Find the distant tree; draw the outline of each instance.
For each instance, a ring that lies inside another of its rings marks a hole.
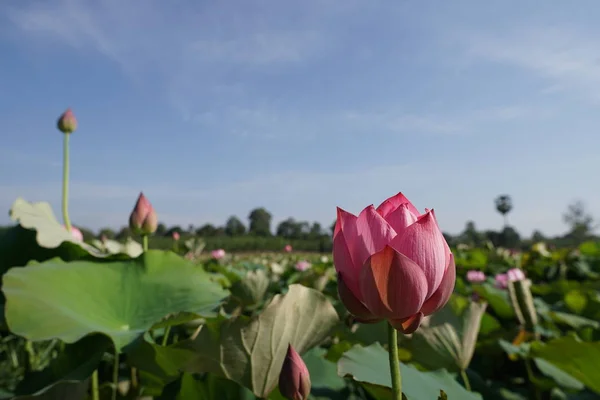
[[[163,223],[159,223],[157,227],[157,229],[155,233],[159,236],[163,236],[166,234],[167,230],[167,228],[165,224]]]
[[[96,234],[95,236],[94,232],[89,229],[82,227],[78,227],[83,236],[84,241],[87,241],[95,238]]]
[[[518,232],[513,228],[509,226],[506,226],[501,233],[500,236],[501,241],[500,246],[507,248],[518,248],[521,243],[521,238]]]
[[[224,229],[224,233],[229,236],[240,236],[245,234],[246,230],[245,226],[240,219],[235,216],[231,216],[227,221]]]
[[[187,232],[192,233],[194,232],[194,226],[193,224],[189,224],[188,227],[188,228]]]
[[[99,238],[103,236],[104,236],[108,239],[114,239],[116,235],[116,234],[112,229],[108,228],[102,228],[99,232],[97,237]]]
[[[251,211],[248,217],[249,221],[249,233],[258,236],[270,236],[271,234],[270,227],[272,216],[266,209],[261,207],[262,208],[257,208]]]
[[[129,227],[127,226],[125,226],[120,229],[115,238],[118,240],[123,240],[127,238],[132,236],[132,233]]]
[[[316,238],[322,235],[322,228],[320,223],[316,222],[314,222],[311,227],[310,229],[309,236],[313,238]]]
[[[217,230],[217,229],[214,225],[210,224],[206,224],[196,230],[196,234],[203,237],[209,237],[216,236]]]
[[[333,235],[335,231],[335,226],[337,222],[337,220],[336,220],[330,225],[330,229],[331,235]]]
[[[531,241],[535,243],[543,241],[546,241],[546,237],[538,230],[536,230],[532,233],[531,240]]]
[[[499,195],[495,200],[496,210],[503,216],[504,220],[504,227],[506,228],[508,225],[508,218],[507,214],[512,210],[513,206],[511,197],[508,195]]]
[[[484,235],[477,231],[474,221],[468,221],[465,226],[464,231],[460,235],[460,242],[466,244],[473,246],[479,246],[483,244],[484,239]]]
[[[276,235],[281,237],[288,238],[296,238],[299,232],[299,228],[297,223],[294,218],[289,217],[285,220],[281,221],[277,226],[276,231]]]
[[[563,215],[563,219],[570,227],[570,232],[568,236],[575,240],[576,243],[580,243],[586,239],[592,232],[595,229],[593,216],[587,212],[585,205],[582,201],[578,200],[568,206],[567,212]]]

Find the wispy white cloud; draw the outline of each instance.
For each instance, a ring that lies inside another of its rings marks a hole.
[[[548,93],[559,91],[572,91],[578,94],[582,94],[596,101],[600,100],[600,43],[593,39],[597,36],[586,31],[569,27],[557,28],[532,28],[518,29],[500,34],[494,34],[483,32],[473,32],[462,37],[466,46],[467,54],[475,59],[481,59],[504,64],[527,70],[536,74],[541,78],[549,80],[550,84],[544,91]]]

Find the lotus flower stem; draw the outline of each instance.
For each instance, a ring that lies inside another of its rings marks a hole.
[[[92,400],[98,400],[100,399],[99,392],[99,387],[98,370],[94,370],[93,374],[92,375]]]
[[[114,360],[113,369],[113,383],[112,400],[116,400],[117,398],[118,383],[119,369],[119,351],[115,348]]]
[[[465,388],[469,391],[471,391],[471,387],[469,379],[467,374],[465,370],[463,369],[459,372],[461,373],[461,377],[463,381]]]
[[[64,222],[66,228],[68,232],[71,232],[71,225],[68,213],[68,205],[69,165],[69,134],[63,134],[63,176],[62,199],[62,210]]]
[[[149,248],[148,241],[148,236],[149,235],[145,234],[143,235],[142,236],[142,241],[143,251],[146,252],[148,251],[148,246]]]
[[[389,358],[390,370],[392,381],[393,400],[402,400],[401,378],[400,367],[398,356],[398,350],[397,331],[392,325],[388,323],[388,336]]]
[[[162,346],[166,346],[167,344],[171,326],[167,326],[169,327],[166,327],[162,341]]]

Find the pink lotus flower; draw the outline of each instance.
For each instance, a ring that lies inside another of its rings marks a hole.
[[[213,258],[218,260],[224,257],[226,253],[224,249],[216,249],[218,250],[214,250],[210,253]]]
[[[522,270],[518,268],[512,268],[507,273],[499,274],[495,275],[495,287],[502,289],[507,289],[509,281],[516,281],[521,280],[526,278]]]
[[[285,252],[292,252],[293,249],[291,245],[289,244],[287,244],[284,248]]]
[[[288,399],[295,400],[304,400],[308,398],[311,388],[310,374],[303,360],[290,344],[279,376],[279,389],[281,394]]]
[[[438,226],[433,210],[426,210],[422,215],[401,192],[386,200],[376,209],[371,205],[365,208],[357,217],[339,208],[334,233],[333,253],[335,267],[338,273],[338,290],[340,298],[349,312],[362,322],[375,322],[385,318],[397,329],[405,333],[412,333],[418,328],[423,317],[439,310],[447,303],[454,289],[456,272],[453,256]]]
[[[155,232],[158,224],[158,219],[155,211],[151,204],[141,192],[135,206],[130,216],[129,223],[131,229],[134,233],[142,235],[147,235]]]
[[[66,134],[69,134],[73,132],[77,129],[77,121],[71,109],[69,108],[60,116],[57,122],[57,126],[60,131]]]
[[[481,271],[473,270],[469,270],[467,273],[467,280],[472,283],[479,283],[484,282],[486,278],[484,273]]]
[[[311,267],[311,263],[307,262],[309,261],[301,260],[303,261],[299,261],[295,266],[295,269],[298,271],[305,271]]]
[[[81,231],[77,228],[75,226],[71,226],[71,234],[74,239],[78,241],[83,241],[83,235]],[[66,226],[64,224],[63,226],[66,230]]]
[[[172,236],[173,240],[178,241],[180,238],[180,234],[176,231],[175,230],[172,234]]]

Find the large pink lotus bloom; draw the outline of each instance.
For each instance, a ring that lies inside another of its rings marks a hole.
[[[69,108],[60,116],[57,122],[57,128],[62,132],[66,134],[70,134],[77,129],[77,121],[71,109]]]
[[[295,400],[304,400],[308,398],[311,388],[311,384],[310,375],[305,363],[300,356],[290,344],[288,347],[287,353],[279,376],[279,389],[281,394],[288,399]]]
[[[475,270],[469,270],[467,273],[467,280],[472,283],[479,283],[484,282],[486,278],[484,272]]]
[[[456,272],[453,256],[438,226],[433,210],[426,210],[422,215],[401,192],[386,200],[377,208],[370,205],[361,212],[358,217],[339,208],[334,232],[333,253],[335,267],[338,273],[338,289],[340,298],[346,307],[359,321],[371,323],[385,318],[397,329],[405,333],[412,333],[418,328],[423,317],[439,310],[447,303],[454,289]]]
[[[211,256],[215,259],[220,259],[224,257],[226,253],[224,249],[216,249],[218,250],[214,250],[211,252]]]
[[[151,204],[142,192],[140,194],[137,201],[130,215],[129,224],[132,231],[137,234],[145,235],[153,233],[156,231],[158,224],[157,214]]]
[[[305,271],[311,267],[311,263],[307,262],[309,261],[301,260],[303,261],[299,261],[295,266],[295,269],[298,271]]]
[[[284,247],[284,251],[290,253],[288,252],[292,252],[293,249],[291,245],[289,244],[288,244]]]
[[[78,241],[83,241],[83,235],[81,231],[77,228],[75,226],[71,226],[71,234],[74,239]],[[66,226],[63,225],[63,226],[66,230]]]

